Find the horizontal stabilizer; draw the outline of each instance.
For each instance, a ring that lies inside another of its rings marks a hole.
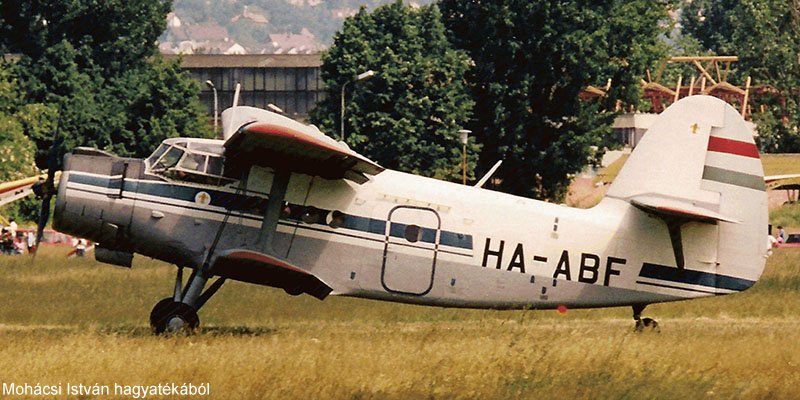
[[[268,254],[246,249],[232,249],[224,252],[217,257],[212,268],[212,274],[224,277],[251,283],[260,284],[284,289],[291,294],[297,294],[306,293],[321,300],[331,293],[332,289],[315,275],[276,257]]]
[[[738,223],[740,221],[703,207],[697,206],[689,201],[677,199],[672,199],[653,196],[641,195],[630,199],[631,204],[640,209],[648,213],[667,219],[679,218],[684,220],[710,223],[723,222]]]

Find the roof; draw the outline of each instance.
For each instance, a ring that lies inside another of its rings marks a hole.
[[[190,25],[185,28],[186,35],[191,39],[197,41],[201,41],[208,40],[212,41],[217,40],[226,40],[229,35],[227,29],[221,25],[215,24]]]
[[[236,68],[285,67],[293,68],[312,67],[320,67],[322,64],[321,54],[259,54],[237,55],[201,54],[195,55],[163,55],[164,58],[169,60],[179,58],[182,60],[181,64],[183,68]]]
[[[277,48],[282,53],[312,53],[316,52],[319,46],[315,41],[314,35],[306,28],[303,28],[300,34],[288,33],[279,33],[269,34],[270,40],[273,46]]]

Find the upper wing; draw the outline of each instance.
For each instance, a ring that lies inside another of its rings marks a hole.
[[[800,189],[800,174],[790,174],[788,175],[780,175],[768,176],[764,178],[766,185],[768,189],[781,189],[785,190],[792,189]]]
[[[223,112],[223,126],[231,127],[225,134],[227,138],[225,145],[226,167],[235,171],[241,171],[255,165],[287,169],[291,171],[333,179],[345,178],[361,184],[369,180],[368,175],[375,175],[383,171],[383,167],[351,150],[344,144],[324,135],[314,127],[306,125],[274,113],[250,107],[234,107]]]

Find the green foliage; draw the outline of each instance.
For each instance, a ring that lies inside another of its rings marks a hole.
[[[601,148],[609,136],[615,102],[635,103],[640,91],[639,82],[646,69],[662,58],[665,50],[658,36],[667,33],[667,2],[635,1],[548,1],[508,0],[487,2],[451,0],[442,0],[439,4],[456,47],[466,50],[475,63],[468,77],[476,105],[475,120],[470,126],[483,146],[479,169],[485,171],[499,158],[506,161],[496,175],[502,179],[501,190],[516,194],[558,200],[562,199],[572,175],[578,173],[588,164],[597,162],[602,154]],[[604,86],[609,78],[613,83],[610,93],[601,103],[580,101],[577,94],[588,85]]]
[[[458,132],[469,120],[472,103],[463,78],[469,66],[469,59],[463,52],[453,50],[447,41],[439,10],[434,6],[426,6],[415,10],[398,2],[377,8],[372,14],[363,7],[356,16],[347,20],[342,31],[336,35],[333,45],[323,58],[322,76],[328,89],[328,96],[312,113],[312,120],[324,131],[336,137],[340,134],[341,89],[346,84],[345,130],[347,143],[356,150],[389,168],[443,179],[460,180],[462,148]],[[468,175],[472,174],[479,148],[471,137],[468,146]],[[371,79],[354,82],[356,75],[368,70],[377,71]]]
[[[51,145],[54,125],[58,120],[58,132],[64,138],[64,151],[80,145],[112,151],[122,156],[143,157],[151,152],[155,144],[167,137],[182,135],[191,136],[211,136],[197,98],[199,88],[181,73],[176,63],[166,63],[156,55],[154,42],[163,29],[170,2],[156,0],[127,2],[119,0],[104,2],[81,0],[66,2],[49,0],[3,4],[0,45],[4,50],[21,53],[21,59],[10,67],[18,79],[26,102],[44,104],[58,112],[46,114],[41,110],[31,110],[39,119],[25,120],[25,134],[37,144],[37,165],[44,168],[47,153]]]
[[[774,111],[769,109],[755,113],[751,116],[756,124],[758,131],[757,141],[761,151],[769,153],[796,153],[800,152],[800,133],[798,133],[798,128],[797,119],[800,115],[797,111],[797,106],[794,99],[788,99],[787,103],[791,104],[786,110],[792,110],[791,117],[787,116],[781,119],[777,118]]]
[[[12,1],[4,0],[0,14],[5,23],[0,26],[0,39],[8,52],[24,54],[34,60],[49,59],[44,55],[56,47],[61,47],[66,40],[83,56],[75,60],[80,70],[96,67],[111,75],[145,64],[148,58],[156,54],[154,41],[165,28],[165,17],[171,8],[171,1],[153,0],[107,0],[103,1],[83,0],[62,1],[56,0]]]
[[[39,172],[34,163],[34,158],[36,147],[26,134],[36,130],[51,130],[55,110],[50,107],[40,104],[24,104],[22,96],[19,91],[18,84],[7,66],[0,64],[0,182],[8,182],[33,176]],[[31,198],[27,198],[2,207],[2,216],[15,218],[20,222],[27,220],[33,220],[37,214],[37,203]]]
[[[789,231],[793,233],[799,229],[800,229],[800,204],[796,203],[785,204],[770,211],[769,218],[770,223],[775,227],[780,226],[786,227]]]
[[[23,104],[16,82],[8,69],[0,64],[0,182],[4,182],[26,178],[34,175],[38,172],[34,164],[35,145],[25,134],[27,124],[39,122],[46,126],[49,122],[49,117],[53,114],[53,110],[40,104]]]
[[[752,109],[757,110],[753,117],[758,127],[760,149],[766,152],[800,152],[800,114],[797,102],[797,91],[800,85],[800,5],[797,1],[763,0],[695,0],[684,4],[682,22],[685,32],[695,37],[707,49],[719,55],[735,55],[739,57],[732,74],[732,80],[743,83],[748,76],[752,77],[754,86],[769,85],[775,90],[774,96],[758,96]]]

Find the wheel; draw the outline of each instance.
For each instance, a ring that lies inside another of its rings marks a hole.
[[[298,296],[304,293],[303,289],[301,287],[297,286],[291,286],[289,287],[285,287],[284,290],[286,293],[292,296]]]
[[[165,298],[158,302],[154,307],[150,315],[150,323],[154,333],[159,334],[168,331],[172,332],[185,331],[193,331],[199,324],[199,318],[195,309],[187,304],[181,302],[177,302],[172,298]]]
[[[160,300],[155,306],[154,306],[150,314],[149,320],[151,327],[155,327],[157,322],[162,318],[165,313],[168,313],[168,308],[175,300],[171,297]]]
[[[636,320],[635,331],[638,332],[642,332],[646,329],[656,332],[660,332],[660,329],[656,320],[649,318],[644,318]]]

